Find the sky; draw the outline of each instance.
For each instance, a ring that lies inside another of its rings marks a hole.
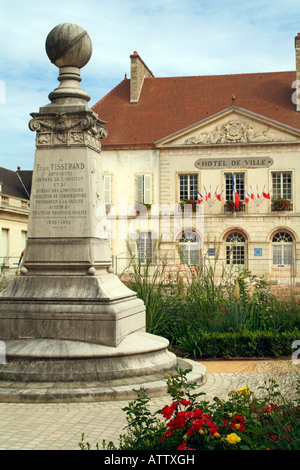
[[[13,170],[19,166],[24,170],[32,170],[35,150],[35,134],[29,130],[30,113],[38,112],[40,107],[49,103],[48,94],[58,87],[58,68],[50,62],[45,50],[45,42],[48,34],[57,25],[63,23],[74,23],[87,30],[93,45],[93,54],[88,64],[81,71],[81,87],[91,95],[90,108],[124,79],[125,72],[130,79],[130,56],[136,50],[156,77],[235,74],[242,73],[288,71],[295,70],[295,58],[294,39],[300,30],[300,19],[299,0],[213,0],[53,0],[49,1],[33,0],[0,0],[0,121],[0,166]]]

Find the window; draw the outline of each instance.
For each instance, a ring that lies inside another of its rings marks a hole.
[[[226,241],[226,264],[229,265],[233,264],[234,265],[245,265],[246,241],[245,236],[238,232],[233,232],[227,236]]]
[[[136,201],[137,203],[146,204],[151,204],[152,202],[152,176],[150,175],[137,175],[137,190]]]
[[[25,248],[26,244],[27,236],[27,232],[25,231],[21,231],[21,250],[23,250]]]
[[[1,233],[1,238],[0,243],[1,241],[0,250],[0,263],[2,264],[4,262],[8,255],[8,238],[9,230],[7,229],[2,228]]]
[[[272,241],[273,249],[273,266],[289,266],[292,264],[293,250],[293,238],[286,232],[282,231],[276,233],[273,237]]]
[[[142,233],[141,231],[138,235],[138,256],[141,263],[151,262],[152,260],[152,243],[151,234],[152,233],[148,232]]]
[[[282,198],[292,200],[292,172],[273,172],[272,175],[272,187],[273,191],[272,198],[275,199]]]
[[[180,201],[187,199],[195,200],[197,199],[198,187],[198,174],[181,174],[183,175],[179,175],[179,195]]]
[[[245,173],[226,173],[225,176],[225,195],[226,201],[229,201],[234,199],[233,190],[235,189],[239,196],[241,201],[244,201],[245,189]]]
[[[109,175],[103,175],[103,186],[104,198],[104,202],[106,205],[110,205],[111,203],[111,176]]]
[[[199,265],[199,258],[200,240],[196,232],[192,231],[185,231],[182,235],[179,241],[182,259],[183,262],[192,265]]]

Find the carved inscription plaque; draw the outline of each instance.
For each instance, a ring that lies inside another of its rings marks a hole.
[[[87,165],[82,157],[74,155],[71,158],[67,156],[61,156],[56,159],[52,157],[48,162],[46,158],[41,159],[35,163],[34,174],[33,188],[31,196],[31,224],[28,229],[36,237],[73,237],[88,236],[87,231],[89,228],[88,185]]]

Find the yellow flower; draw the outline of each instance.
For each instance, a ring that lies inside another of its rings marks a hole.
[[[242,440],[237,436],[237,434],[236,433],[232,433],[228,435],[227,434],[226,441],[230,444],[236,444]]]
[[[240,429],[240,423],[235,423],[234,425],[235,429],[238,429],[236,430]]]
[[[215,433],[214,433],[213,437],[218,438],[220,438],[220,434],[217,432]]]
[[[272,381],[272,382],[276,382],[276,380],[273,376]]]
[[[204,432],[201,428],[199,431],[200,434],[204,434]]]
[[[248,386],[244,387],[243,387],[239,389],[238,393],[248,395],[246,394],[250,394],[250,390]]]

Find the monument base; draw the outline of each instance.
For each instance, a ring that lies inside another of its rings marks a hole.
[[[75,341],[45,339],[9,340],[5,342],[6,348],[6,364],[0,364],[0,402],[63,402],[123,400],[131,399],[136,397],[135,391],[141,387],[145,388],[149,397],[159,396],[167,393],[167,386],[165,378],[171,372],[176,373],[176,368],[189,369],[187,377],[189,382],[197,382],[199,385],[205,381],[205,367],[193,361],[179,359],[168,350],[168,341],[164,338],[142,332],[137,332],[129,335],[122,341],[118,347],[112,347]]]
[[[96,275],[27,275],[16,278],[0,295],[0,340],[41,338],[82,341],[116,347],[127,335],[139,330],[145,331],[145,308],[144,303],[113,274],[104,269],[99,269]]]

